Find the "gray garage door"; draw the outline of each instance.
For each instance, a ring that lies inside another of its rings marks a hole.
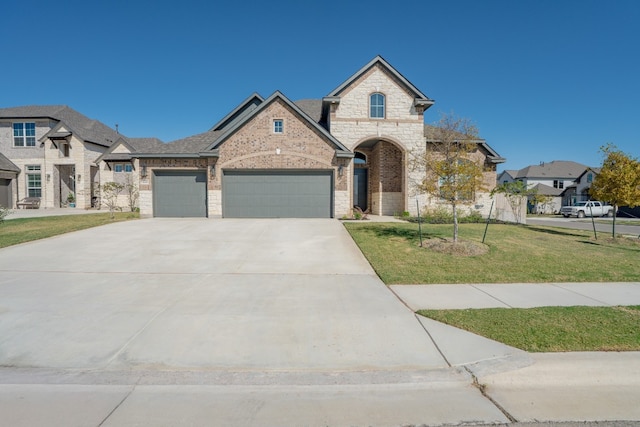
[[[0,178],[0,207],[11,207],[11,180],[9,179]]]
[[[327,218],[332,217],[332,171],[224,171],[222,187],[223,197],[223,217],[250,218]]]
[[[153,204],[155,217],[207,217],[207,192],[206,171],[154,171],[153,182]]]

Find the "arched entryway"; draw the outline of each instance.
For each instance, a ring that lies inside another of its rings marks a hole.
[[[406,210],[404,192],[404,151],[393,142],[377,139],[365,141],[356,146],[353,168],[353,205],[377,215],[388,215],[399,214]]]

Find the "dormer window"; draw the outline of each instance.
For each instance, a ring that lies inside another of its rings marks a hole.
[[[370,118],[381,118],[379,119],[385,118],[385,96],[380,93],[373,93],[370,97]]]
[[[284,128],[282,119],[275,119],[273,122],[273,132],[277,134],[282,134],[283,132],[283,128]]]

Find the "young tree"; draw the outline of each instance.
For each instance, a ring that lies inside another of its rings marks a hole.
[[[453,235],[453,241],[458,242],[458,205],[474,201],[476,191],[486,189],[483,173],[484,169],[483,158],[476,154],[478,150],[477,143],[479,139],[477,129],[469,120],[449,115],[443,115],[437,125],[428,128],[427,145],[424,151],[414,153],[411,168],[415,171],[426,171],[425,179],[417,184],[419,190],[445,201],[451,206],[454,224]]]
[[[108,208],[110,213],[111,219],[115,219],[114,212],[117,210],[122,210],[118,203],[118,197],[120,193],[124,190],[125,186],[119,183],[111,181],[106,183],[102,185],[102,203]]]
[[[11,214],[13,212],[8,208],[7,208],[0,206],[0,224],[2,224],[7,216]]]
[[[614,211],[612,230],[613,237],[615,240],[615,227],[616,213],[619,206],[625,206],[634,207],[640,205],[640,162],[635,158],[631,157],[618,149],[615,145],[607,144],[600,149],[604,157],[600,172],[595,178],[590,189],[590,195],[595,199],[604,201],[613,205]]]
[[[139,190],[134,178],[134,174],[129,172],[126,176],[124,186],[124,190],[127,194],[128,206],[131,212],[135,212],[138,206]]]

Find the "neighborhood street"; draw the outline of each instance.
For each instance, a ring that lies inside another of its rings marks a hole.
[[[451,300],[468,307],[485,298],[515,307],[524,294],[531,304],[556,305],[578,304],[607,305],[623,301],[640,305],[640,284],[515,285],[485,286],[458,285],[387,287],[380,280],[339,221],[327,219],[223,220],[193,219],[146,219],[112,224],[0,249],[0,420],[12,426],[206,426],[210,425],[285,426],[375,426],[465,424],[554,421],[640,420],[640,353],[530,354],[414,314],[415,308]]]
[[[538,217],[530,215],[527,218],[527,224],[533,226],[538,225],[593,231],[593,224],[591,218],[585,218],[581,219],[573,218],[565,218],[561,216],[556,216],[552,217],[542,216]],[[616,234],[619,234],[640,237],[640,219],[622,218],[616,218]],[[605,237],[607,233],[611,236],[613,218],[599,218],[594,218],[597,234]]]

